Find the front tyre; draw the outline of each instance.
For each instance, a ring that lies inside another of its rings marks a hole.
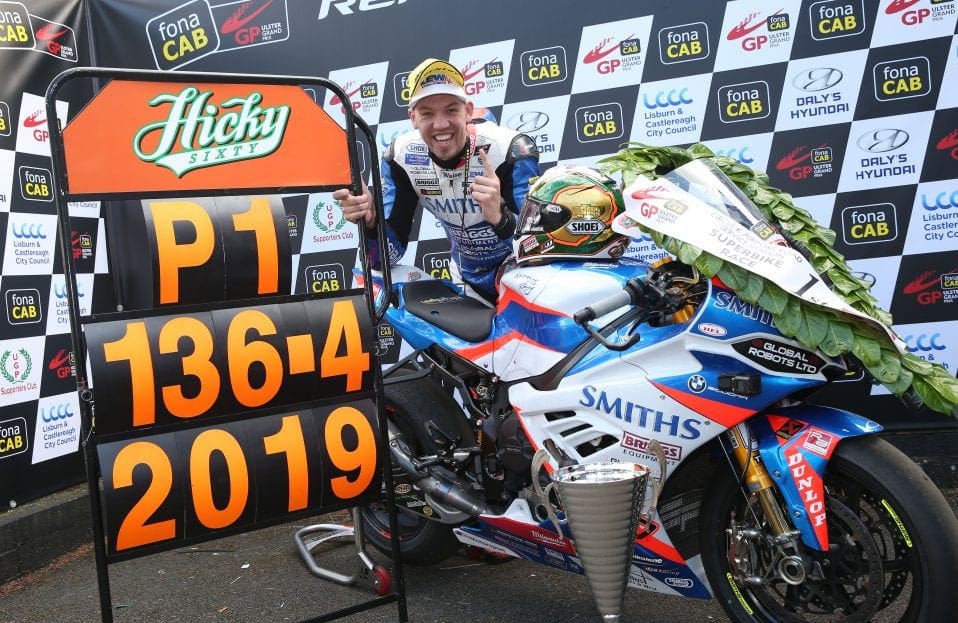
[[[702,508],[700,542],[704,567],[714,595],[730,618],[736,622],[803,623],[870,621],[919,623],[953,620],[958,607],[958,592],[954,587],[954,573],[958,565],[958,520],[939,490],[913,462],[882,438],[860,437],[842,441],[831,460],[824,478],[830,547],[828,553],[802,547],[810,568],[803,582],[794,586],[776,577],[766,582],[739,582],[730,562],[730,526],[737,525],[739,535],[754,529],[767,535],[767,522],[758,504],[747,502],[729,469],[719,471]],[[740,541],[735,546],[737,555],[745,552],[754,578],[769,575],[778,551],[763,538],[754,538],[744,549]]]

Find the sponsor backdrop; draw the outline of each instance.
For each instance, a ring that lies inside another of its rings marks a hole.
[[[63,68],[85,64],[151,69],[309,75],[327,77],[342,86],[357,113],[375,130],[378,153],[399,133],[411,128],[406,113],[408,71],[425,56],[446,58],[463,70],[469,94],[503,124],[535,137],[544,167],[560,162],[593,164],[628,140],[657,145],[703,144],[761,171],[836,234],[836,245],[895,319],[896,329],[915,353],[953,369],[958,355],[958,89],[958,49],[956,0],[741,0],[707,3],[547,0],[486,0],[480,6],[443,0],[190,0],[102,0],[17,3],[0,1],[0,63],[13,80],[0,85],[0,227],[5,238],[2,279],[6,323],[0,323],[0,496],[13,501],[51,487],[34,475],[78,452],[75,399],[70,392],[67,324],[61,302],[63,274],[54,256],[55,220],[52,198],[41,189],[50,176],[49,151],[36,127],[43,114],[40,99],[50,78]],[[343,290],[356,260],[357,234],[328,194],[282,196],[293,254],[292,292]],[[76,204],[72,250],[83,274],[80,295],[90,310],[115,305],[114,282],[131,288],[143,263],[134,252],[108,259],[100,249],[105,230],[98,204]],[[913,414],[867,379],[853,378],[831,389],[822,400],[864,413],[893,428],[949,426],[953,422],[935,414]],[[436,222],[425,216],[415,224],[406,260],[439,277],[447,275],[448,247]],[[408,352],[391,327],[379,326],[379,353],[388,364]],[[303,85],[334,118],[342,119],[342,102],[332,94]],[[640,240],[629,251],[652,260],[662,252]],[[58,107],[65,119],[82,105],[83,93]],[[128,206],[110,204],[107,216]]]

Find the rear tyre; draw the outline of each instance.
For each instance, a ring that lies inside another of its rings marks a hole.
[[[385,398],[384,407],[388,419],[402,432],[413,451],[419,456],[436,453],[436,445],[426,432],[426,422],[430,420],[452,436],[459,435],[464,439],[470,439],[472,434],[461,408],[448,394],[427,377],[404,382],[388,384],[384,389]],[[415,565],[437,564],[455,554],[459,548],[459,543],[452,530],[452,526],[430,520],[419,514],[397,508],[397,522],[400,556],[403,563]],[[386,556],[393,556],[388,515],[383,504],[377,503],[363,507],[362,512],[366,540]],[[400,467],[393,465],[394,477],[398,479],[403,472]]]
[[[886,441],[876,437],[858,437],[841,442],[824,475],[830,547],[828,552],[803,549],[817,573],[811,573],[796,587],[777,579],[761,584],[738,583],[728,555],[731,546],[728,529],[732,521],[767,533],[767,523],[758,505],[747,503],[729,470],[718,473],[703,507],[700,543],[704,567],[714,595],[733,622],[792,623],[869,621],[918,623],[953,620],[958,607],[958,592],[954,587],[954,573],[958,565],[958,520],[941,493],[918,466]],[[756,575],[763,575],[777,552],[758,538],[748,552]]]

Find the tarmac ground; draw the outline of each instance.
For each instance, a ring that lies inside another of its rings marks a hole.
[[[233,622],[239,623],[326,620],[328,613],[362,605],[376,598],[370,575],[358,573],[363,568],[351,538],[331,540],[315,549],[317,565],[344,575],[360,577],[354,586],[343,585],[315,576],[301,557],[293,537],[297,530],[315,523],[348,524],[349,513],[340,511],[109,565],[111,614],[116,623]],[[94,623],[103,621],[92,540],[85,484],[0,514],[0,623]],[[417,623],[509,623],[525,620],[547,623],[600,621],[586,578],[519,559],[496,564],[459,555],[433,567],[404,566],[407,619]],[[716,602],[668,597],[636,590],[625,591],[622,623],[660,623],[680,621],[728,621]],[[958,514],[958,471],[955,464],[955,434],[935,436],[939,449],[922,439],[919,445],[903,447],[936,482]],[[401,621],[398,601],[342,617],[351,623]],[[389,566],[388,560],[370,548],[369,554],[376,563]],[[917,457],[915,448],[931,449],[933,455]]]

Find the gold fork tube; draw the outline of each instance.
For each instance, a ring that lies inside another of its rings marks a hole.
[[[751,435],[746,425],[742,423],[729,430],[729,435],[733,443],[732,453],[735,460],[744,475],[744,481],[749,492],[756,496],[775,536],[781,536],[792,531],[776,499],[774,490],[775,484],[765,467],[758,458],[757,448],[753,448]]]

